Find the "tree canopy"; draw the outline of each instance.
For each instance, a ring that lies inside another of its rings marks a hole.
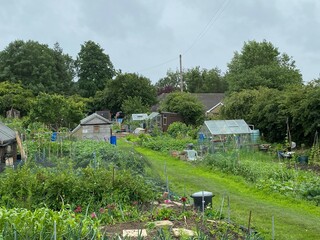
[[[34,99],[34,96],[31,90],[25,89],[20,85],[22,84],[15,83],[11,83],[7,81],[5,82],[0,82],[0,111],[4,116],[6,112],[6,111],[11,110],[9,109],[13,108],[20,111],[22,115],[26,115],[30,109],[32,100]]]
[[[112,79],[115,74],[115,70],[111,61],[108,55],[104,53],[104,49],[101,48],[100,45],[92,41],[87,41],[82,46],[75,63],[77,71],[78,81],[78,85],[81,96],[86,97],[93,97],[97,91],[101,91],[106,87],[107,81]]]
[[[183,92],[174,92],[169,94],[168,94],[162,103],[160,107],[162,111],[175,112],[180,114],[183,119],[184,123],[188,125],[193,125],[197,126],[202,124],[204,119],[204,107],[202,103],[194,96],[189,93]]]
[[[283,90],[289,85],[295,84],[302,85],[302,77],[299,70],[296,69],[294,60],[284,53],[281,55],[277,48],[273,46],[273,44],[264,40],[263,42],[250,41],[245,43],[240,53],[235,52],[234,57],[228,65],[228,70],[225,76],[228,85],[228,89],[230,92],[237,91],[244,89],[256,89],[261,86]]]
[[[227,89],[227,84],[222,75],[220,70],[217,68],[209,69],[202,69],[198,66],[187,70],[183,72],[183,90],[192,93],[224,93]],[[171,70],[167,72],[167,76],[159,80],[155,85],[158,90],[158,96],[162,93],[168,93],[182,89],[181,88],[181,83],[180,74],[178,71],[174,72]]]
[[[221,72],[218,68],[214,68],[209,70],[205,69],[200,70],[200,67],[194,67],[196,68],[188,69],[184,74],[184,79],[186,86],[187,91],[191,93],[222,93],[226,91],[227,87],[227,85],[224,79],[221,74]]]
[[[67,94],[70,89],[71,89],[73,77],[73,66],[72,68],[73,60],[69,55],[63,54],[62,50],[57,43],[54,49],[49,48],[47,45],[39,43],[35,41],[29,41],[25,42],[21,40],[16,40],[8,45],[4,50],[0,52],[0,81],[8,81],[12,83],[21,83],[23,87],[32,90],[35,95],[41,92]]]
[[[74,97],[66,98],[64,96],[56,94],[51,95],[44,93],[40,93],[36,98],[32,105],[31,111],[29,117],[31,122],[39,122],[43,123],[49,127],[56,131],[61,127],[65,127],[72,128],[76,126],[85,115],[86,107],[86,102],[85,100],[75,96]]]
[[[109,81],[105,89],[101,92],[97,92],[95,99],[95,104],[100,106],[100,108],[105,109],[109,109],[113,113],[120,111],[123,111],[122,107],[126,100],[137,100],[137,97],[139,97],[142,106],[146,106],[150,107],[157,102],[156,95],[156,90],[149,79],[145,77],[138,75],[134,73],[123,73],[118,75],[115,79]]]

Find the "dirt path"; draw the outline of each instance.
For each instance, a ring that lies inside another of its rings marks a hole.
[[[211,172],[207,170],[196,167],[189,163],[149,150],[138,147],[134,149],[145,156],[150,161],[150,174],[163,180],[168,177],[170,189],[177,193],[181,194],[185,191],[188,195],[202,190],[211,192],[215,195],[213,199],[213,207],[219,208],[224,201],[224,216],[228,217],[227,199],[229,198],[230,202],[230,219],[241,225],[246,226],[248,225],[249,212],[252,211],[251,225],[267,239],[272,239],[272,218],[274,218],[275,239],[291,239],[295,240],[302,239],[320,239],[320,208],[306,202],[294,202],[285,198],[280,196],[263,194],[245,184],[239,177],[239,179],[218,173]]]

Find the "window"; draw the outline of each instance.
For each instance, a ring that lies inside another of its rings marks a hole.
[[[165,116],[163,116],[163,125],[167,125],[167,117]]]
[[[100,126],[93,126],[93,132],[95,133],[99,133],[100,131]]]

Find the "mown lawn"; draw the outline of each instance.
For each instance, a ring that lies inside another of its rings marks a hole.
[[[224,201],[223,213],[226,218],[228,214],[227,200],[229,197],[230,205],[230,217],[232,221],[244,226],[248,226],[249,215],[250,211],[252,212],[251,225],[253,227],[267,239],[272,239],[272,217],[274,217],[275,232],[275,239],[291,239],[295,240],[302,239],[320,239],[320,207],[317,207],[306,201],[291,200],[276,194],[268,194],[257,190],[251,186],[244,182],[242,178],[211,171],[174,158],[164,154],[139,147],[135,147],[135,150],[145,156],[149,161],[150,165],[148,170],[150,174],[157,178],[165,179],[165,168],[169,183],[169,187],[171,191],[181,195],[185,192],[189,197],[192,193],[204,190],[212,192],[215,196],[213,198],[213,207],[219,209]]]

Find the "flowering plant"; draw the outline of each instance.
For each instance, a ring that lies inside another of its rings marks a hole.
[[[187,200],[187,197],[183,196],[185,197],[181,197],[180,200],[183,204],[183,212],[185,209],[186,204]]]

